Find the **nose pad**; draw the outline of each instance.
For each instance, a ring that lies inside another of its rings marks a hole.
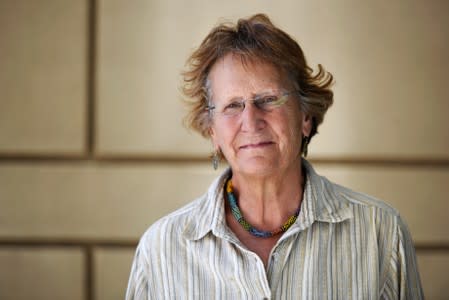
[[[250,132],[254,132],[262,129],[265,127],[266,123],[264,119],[264,112],[253,103],[255,102],[251,102],[247,101],[245,105],[244,109],[241,114],[241,127],[243,131]]]

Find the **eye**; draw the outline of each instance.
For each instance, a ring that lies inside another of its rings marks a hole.
[[[261,109],[268,109],[276,104],[278,100],[278,97],[274,95],[267,95],[258,98],[254,100],[254,104]]]
[[[278,97],[274,95],[266,95],[268,96],[264,96],[260,98],[259,103],[262,104],[268,104],[275,103],[278,99]]]
[[[243,104],[240,102],[233,102],[229,104],[224,108],[227,109],[233,109],[242,107]]]
[[[267,111],[271,111],[271,110],[283,105],[287,100],[288,97],[285,96],[271,95],[260,96],[259,98],[254,100],[256,106],[261,109]]]
[[[242,111],[244,107],[244,104],[241,102],[234,101],[225,106],[222,112],[226,115],[230,115],[238,113]]]

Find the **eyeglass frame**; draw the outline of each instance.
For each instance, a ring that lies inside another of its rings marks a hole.
[[[288,97],[290,95],[296,93],[301,96],[301,91],[297,90],[289,91],[282,92],[278,95],[275,94],[257,95],[252,98],[247,99],[241,98],[241,100],[232,101],[224,106],[223,111],[218,112],[216,105],[209,105],[205,107],[211,116],[214,112],[214,110],[219,114],[228,117],[232,117],[239,116],[243,112],[246,107],[246,102],[252,102],[257,109],[263,112],[271,112],[272,110],[282,106],[288,101]],[[287,99],[280,104],[274,106],[269,110],[263,108],[258,105],[259,101],[263,100],[267,97],[271,97],[275,96],[279,99],[275,100],[278,102],[286,96]],[[227,106],[234,103],[238,103],[242,105],[241,110],[233,114],[225,114],[224,111]]]

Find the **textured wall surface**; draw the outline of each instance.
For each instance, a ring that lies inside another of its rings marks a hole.
[[[219,172],[213,170],[208,161],[211,143],[181,127],[184,110],[179,89],[180,72],[188,55],[217,21],[232,20],[259,12],[266,12],[275,23],[298,40],[312,68],[320,63],[335,76],[335,101],[308,153],[318,172],[341,184],[385,200],[398,209],[409,224],[416,245],[424,288],[428,299],[448,299],[449,281],[445,271],[449,268],[449,128],[447,117],[449,110],[449,76],[449,3],[445,1],[357,1],[353,0],[277,1],[134,0],[130,1],[108,0],[73,1],[65,0],[2,0],[0,7],[0,299],[81,299],[86,300],[123,299],[134,250],[139,237],[155,220],[199,196]]]

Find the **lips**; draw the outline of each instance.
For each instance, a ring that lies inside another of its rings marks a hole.
[[[265,141],[267,142],[261,142],[245,144],[239,147],[241,149],[249,149],[262,148],[268,146],[275,144],[274,143],[270,141]]]

